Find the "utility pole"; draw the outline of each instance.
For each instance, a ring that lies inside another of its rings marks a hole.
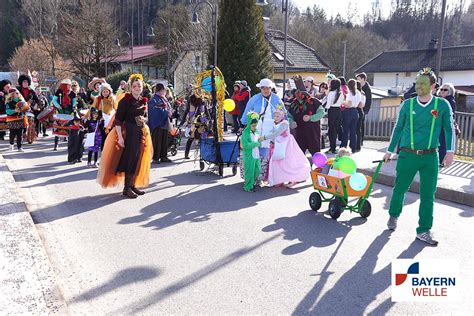
[[[436,64],[435,70],[437,79],[439,80],[440,76],[441,61],[442,55],[442,51],[444,35],[445,14],[446,12],[446,0],[442,0],[442,8],[439,35],[439,40],[437,49]]]
[[[343,52],[343,76],[345,79],[346,73],[346,52],[347,40],[344,40],[343,43],[344,47]]]

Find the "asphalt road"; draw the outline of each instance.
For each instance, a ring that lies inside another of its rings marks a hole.
[[[20,187],[46,248],[71,314],[148,314],[169,313],[192,314],[295,314],[348,315],[397,313],[422,314],[473,313],[473,208],[437,200],[435,207],[434,231],[440,243],[438,247],[430,247],[414,239],[417,222],[418,196],[409,192],[397,232],[391,233],[386,230],[388,200],[391,194],[391,187],[375,185],[371,198],[372,214],[366,221],[354,213],[344,212],[337,222],[322,211],[317,213],[310,210],[307,199],[313,191],[310,180],[294,189],[264,188],[255,193],[247,193],[242,190],[243,181],[226,167],[223,179],[210,172],[199,172],[197,162],[183,160],[182,150],[171,164],[153,165],[151,175],[151,185],[144,196],[135,200],[123,199],[119,189],[102,190],[95,182],[97,169],[86,169],[85,163],[70,165],[66,162],[65,142],[57,153],[52,151],[53,141],[51,137],[26,146],[24,153],[6,153],[4,157]],[[391,302],[390,265],[392,258],[455,258],[461,263],[462,301],[454,303],[395,303]],[[5,150],[6,144],[1,142],[0,149]]]

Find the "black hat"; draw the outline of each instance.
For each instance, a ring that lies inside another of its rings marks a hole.
[[[293,81],[294,80],[296,86],[296,90],[298,90],[302,92],[306,92],[306,90],[302,77],[299,75],[297,75],[293,77]]]
[[[19,76],[18,81],[18,85],[21,86],[24,80],[28,81],[28,85],[31,85],[31,78],[28,76],[24,74],[23,74]]]
[[[11,81],[7,79],[3,79],[5,80],[1,80],[0,83],[0,91],[3,91],[4,87],[9,84],[11,85]]]

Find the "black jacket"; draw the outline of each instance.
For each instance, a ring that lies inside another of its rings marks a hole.
[[[364,113],[367,114],[368,114],[369,111],[372,103],[372,95],[370,86],[368,82],[366,82],[362,88],[362,90],[365,94],[366,99],[364,109]]]

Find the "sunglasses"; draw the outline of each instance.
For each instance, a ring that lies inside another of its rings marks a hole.
[[[440,91],[443,91],[448,92],[450,90],[448,89],[440,89]]]
[[[261,90],[270,89],[272,88],[270,87],[260,87]]]

